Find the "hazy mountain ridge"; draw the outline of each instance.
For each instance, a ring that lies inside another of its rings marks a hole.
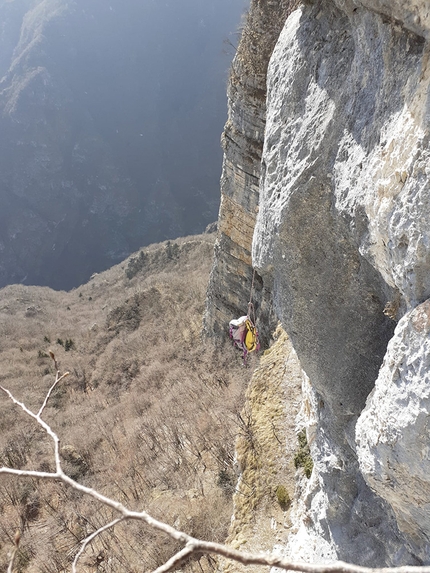
[[[244,5],[243,1],[202,4],[193,0],[166,3],[146,2],[67,2],[63,0],[45,0],[29,2],[3,2],[0,6],[2,56],[0,60],[0,106],[2,110],[0,146],[0,284],[23,282],[66,288],[79,284],[94,271],[109,267],[143,244],[200,231],[217,216],[218,186],[221,157],[219,137],[225,114],[225,79],[229,59],[222,55],[224,37],[235,31]]]

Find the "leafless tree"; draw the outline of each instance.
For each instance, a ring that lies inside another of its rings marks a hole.
[[[55,380],[45,397],[43,402],[38,412],[34,413],[23,403],[16,399],[8,389],[0,386],[0,390],[18,407],[37,423],[52,440],[54,453],[55,471],[50,472],[14,469],[10,467],[0,467],[0,474],[14,476],[18,478],[31,478],[35,479],[60,481],[76,491],[89,496],[101,504],[117,513],[118,517],[95,530],[81,541],[80,550],[76,553],[72,566],[72,572],[77,573],[80,559],[90,544],[102,533],[112,529],[118,524],[126,520],[140,521],[161,532],[184,546],[162,565],[156,569],[153,573],[166,573],[177,568],[185,561],[196,555],[216,555],[233,560],[245,565],[260,565],[307,573],[430,573],[430,567],[416,567],[408,566],[396,568],[368,568],[346,563],[340,561],[323,565],[295,562],[286,559],[275,555],[257,554],[241,552],[222,544],[198,539],[165,523],[154,518],[145,511],[131,511],[121,503],[104,495],[92,488],[83,485],[70,477],[63,471],[60,456],[60,440],[57,434],[43,418],[42,415],[55,388],[68,376],[68,372],[60,373],[54,353],[50,352],[57,372]],[[17,531],[9,560],[8,573],[13,573],[15,559],[19,546],[21,533]]]

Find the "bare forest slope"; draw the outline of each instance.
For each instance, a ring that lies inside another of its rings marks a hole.
[[[231,515],[231,496],[236,477],[233,470],[234,437],[238,432],[244,390],[251,371],[242,367],[240,356],[229,347],[204,345],[200,338],[205,293],[213,251],[213,235],[203,235],[148,247],[106,272],[94,276],[87,284],[69,292],[57,292],[44,287],[9,286],[0,291],[0,383],[31,408],[37,411],[54,379],[54,366],[47,353],[53,350],[62,370],[69,370],[71,375],[56,389],[44,415],[60,436],[63,461],[68,474],[134,508],[143,508],[194,535],[221,541],[225,540]],[[58,484],[0,478],[0,570],[6,570],[7,556],[16,528],[23,532],[18,562],[19,571],[55,573],[68,569],[81,539],[110,518],[94,502],[70,492]],[[173,551],[172,543],[137,525],[127,524],[101,536],[84,558],[82,571],[130,571],[154,569]],[[43,432],[5,397],[0,399],[0,463],[18,468],[53,469],[52,449]],[[204,568],[210,563],[201,559]]]

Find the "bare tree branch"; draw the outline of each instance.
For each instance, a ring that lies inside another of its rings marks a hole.
[[[18,470],[13,468],[5,467],[0,467],[0,475],[2,474],[11,475],[19,477],[26,477],[39,479],[52,480],[57,480],[61,479],[61,473],[54,472],[56,473],[27,470]]]
[[[0,386],[0,390],[7,394],[13,403],[21,408],[24,412],[35,420],[47,433],[52,439],[54,443],[54,454],[56,466],[57,474],[62,473],[61,466],[60,456],[59,451],[59,444],[60,440],[54,431],[50,427],[47,423],[43,421],[39,414],[34,413],[26,407],[23,403],[19,401],[12,395],[10,391],[6,389],[2,386]],[[47,400],[45,398],[44,404],[46,405]],[[37,475],[33,477],[42,477]],[[0,468],[0,470],[4,468]]]
[[[117,524],[121,522],[125,518],[118,518],[100,528],[94,532],[81,542],[82,546],[78,553],[76,555],[73,562],[72,567],[72,573],[77,573],[77,565],[80,558],[83,554],[85,550],[89,543],[99,535],[104,532],[113,527]]]
[[[19,547],[15,546],[12,551],[10,560],[9,565],[7,571],[7,573],[13,573],[13,566],[15,558],[18,548]]]
[[[14,542],[15,540],[15,545],[13,550],[12,551],[7,572],[8,573],[13,573],[13,567],[15,559],[16,554],[18,550],[21,536],[19,530],[18,530],[15,535]]]
[[[196,552],[192,544],[187,544],[182,550],[177,553],[170,559],[164,564],[152,572],[154,573],[168,573],[179,566],[188,558]]]
[[[65,372],[62,376],[59,371],[57,371],[56,376],[55,382],[49,390],[41,407],[37,415],[39,417],[42,415],[43,411],[46,406],[51,395],[53,391],[59,382],[69,375],[69,372]]]
[[[61,375],[58,370],[55,382],[48,392],[38,414],[35,414],[13,396],[10,391],[0,386],[0,390],[4,392],[14,404],[18,406],[39,424],[53,440],[56,466],[56,472],[44,472],[28,470],[19,470],[7,467],[0,467],[0,474],[49,480],[57,480],[66,484],[76,491],[87,495],[119,513],[120,517],[103,526],[82,541],[82,546],[75,557],[72,567],[72,572],[76,573],[79,560],[90,543],[98,536],[122,521],[127,519],[138,520],[184,544],[183,548],[160,567],[156,569],[154,573],[168,573],[179,566],[182,562],[193,555],[202,554],[214,554],[240,563],[244,565],[260,565],[305,573],[430,573],[430,566],[419,567],[411,566],[384,568],[369,568],[346,563],[341,561],[321,565],[309,563],[293,562],[276,555],[255,554],[239,551],[222,544],[197,539],[165,523],[155,519],[144,511],[131,511],[122,504],[105,496],[96,490],[83,485],[66,475],[62,469],[59,448],[60,441],[57,435],[47,423],[42,420],[41,416],[55,387],[68,373]],[[15,543],[8,569],[8,573],[12,573],[13,565],[19,542],[19,536],[15,538]]]

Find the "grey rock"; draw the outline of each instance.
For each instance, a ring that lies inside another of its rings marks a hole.
[[[316,426],[311,447],[316,473],[307,502],[310,525],[304,528],[317,547],[328,546],[331,556],[369,566],[429,562],[419,519],[409,532],[404,525],[407,496],[400,490],[391,495],[380,485],[377,470],[368,470],[363,477],[357,459],[355,424],[375,383],[396,323],[384,314],[384,310],[397,320],[430,296],[430,252],[429,185],[426,171],[429,159],[428,98],[429,76],[427,44],[428,8],[420,1],[373,2],[340,0],[308,3],[288,17],[269,64],[266,130],[263,152],[259,212],[253,240],[253,261],[265,281],[273,284],[274,305],[313,388]],[[362,425],[360,448],[377,465],[378,452],[372,443],[366,446],[366,433]],[[372,395],[373,409],[384,408],[383,390]],[[393,450],[389,463],[402,465]],[[425,485],[422,490],[426,505],[430,500]],[[290,550],[299,545],[291,538]],[[418,352],[428,352],[423,345]]]
[[[428,542],[430,535],[430,393],[430,301],[427,300],[405,315],[400,321],[390,342],[375,386],[357,423],[357,451],[361,470],[366,480],[375,491],[393,507],[399,527],[407,539],[419,549],[419,557],[424,562],[430,562],[430,550]]]
[[[230,319],[246,314],[248,302],[252,299],[255,308],[258,328],[263,346],[268,344],[276,324],[272,306],[270,278],[264,281],[258,273],[254,273],[251,258],[252,239],[259,202],[259,183],[266,114],[265,102],[266,96],[266,75],[269,59],[286,17],[296,5],[297,1],[263,2],[253,0],[237,52],[232,65],[228,86],[228,118],[222,138],[224,154],[221,182],[221,203],[218,222],[218,236],[215,248],[214,262],[209,284],[204,324],[206,334],[210,336],[226,335]]]

